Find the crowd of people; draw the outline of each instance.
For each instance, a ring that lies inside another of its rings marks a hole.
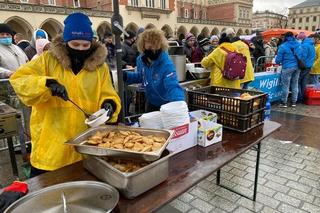
[[[116,122],[121,106],[119,98],[113,87],[110,70],[116,66],[116,51],[112,32],[107,32],[100,38],[92,29],[92,24],[88,17],[81,13],[75,13],[68,16],[64,22],[64,30],[62,34],[51,40],[46,32],[41,29],[36,29],[30,41],[25,40],[22,34],[13,32],[7,24],[0,24],[0,78],[10,78],[10,83],[19,99],[26,105],[32,107],[30,127],[33,146],[31,156],[31,176],[62,167],[80,160],[81,156],[63,143],[88,128],[84,122],[85,116],[67,100],[77,102],[87,113],[92,113],[102,108],[107,109],[111,118],[110,122]],[[260,33],[248,41],[236,35],[234,29],[229,28],[220,34],[209,37],[202,35],[196,36],[189,32],[176,41],[181,44],[187,59],[186,63],[198,63],[211,71],[211,85],[233,88],[247,88],[249,83],[254,80],[254,71],[268,63],[276,63],[282,66],[281,78],[282,92],[282,106],[287,107],[290,86],[292,93],[292,106],[302,101],[305,88],[308,83],[319,84],[320,66],[320,35],[316,33],[308,37],[304,33],[296,36],[289,32],[279,38],[272,38],[266,43]],[[121,68],[132,70],[124,73],[124,81],[129,84],[134,83],[142,83],[145,88],[147,103],[147,111],[159,110],[160,106],[169,102],[185,100],[184,92],[178,82],[175,67],[168,53],[168,40],[174,39],[166,37],[162,31],[155,28],[147,29],[140,28],[137,33],[129,31],[125,34],[122,43],[122,53]]]

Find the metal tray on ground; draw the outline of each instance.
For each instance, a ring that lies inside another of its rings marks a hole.
[[[160,159],[149,164],[134,172],[126,173],[120,171],[115,168],[110,164],[104,160],[100,157],[88,156],[83,162],[84,167],[95,176],[101,180],[106,182],[118,189],[122,195],[129,199],[132,199],[154,187],[158,185],[167,179],[169,174],[169,158],[175,154],[171,153],[166,149]]]
[[[69,182],[51,186],[29,194],[13,203],[4,213],[25,213],[29,212],[38,213],[65,213],[70,212],[85,213],[89,212],[96,213],[107,213],[112,211],[112,210],[117,204],[119,200],[119,192],[113,187],[105,183],[94,181],[77,181],[73,182]]]
[[[154,161],[160,158],[161,155],[170,141],[171,137],[172,137],[174,132],[169,130],[159,130],[153,129],[137,128],[125,126],[119,126],[105,125],[107,126],[102,126],[91,128],[87,130],[71,140],[66,142],[66,144],[74,146],[77,152],[84,154],[99,156],[109,156],[124,157],[128,158],[139,159],[147,161]],[[163,137],[167,140],[160,149],[154,152],[139,152],[122,149],[104,148],[96,146],[86,144],[86,140],[92,136],[99,131],[114,131],[116,130],[129,131],[133,131],[139,133],[144,136],[150,135]]]

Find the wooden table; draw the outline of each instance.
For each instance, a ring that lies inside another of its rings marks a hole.
[[[197,146],[175,155],[169,161],[170,166],[169,177],[166,181],[154,188],[134,199],[130,200],[121,197],[117,206],[114,212],[151,212],[157,210],[177,197],[216,171],[220,171],[223,166],[254,146],[260,145],[261,140],[268,136],[280,128],[280,124],[270,121],[266,121],[264,125],[256,128],[246,133],[239,133],[232,131],[224,130],[222,142],[205,148]],[[70,181],[91,180],[98,180],[84,169],[81,162],[68,166],[55,171],[46,173],[37,177],[27,180],[30,192],[41,189],[47,186]],[[257,161],[257,170],[259,165]]]

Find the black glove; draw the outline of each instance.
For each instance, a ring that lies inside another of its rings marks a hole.
[[[46,84],[47,87],[51,90],[52,96],[55,96],[60,97],[64,100],[67,101],[69,99],[68,96],[67,92],[64,86],[57,82],[56,80],[52,79],[47,79]]]
[[[111,118],[116,108],[116,104],[111,100],[105,100],[102,105],[102,109],[103,107],[107,112],[108,110],[108,114],[107,115]]]
[[[20,198],[24,195],[22,192],[12,191],[5,191],[7,192],[3,192],[0,196],[0,213],[4,212],[11,204]]]

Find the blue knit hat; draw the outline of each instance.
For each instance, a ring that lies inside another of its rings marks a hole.
[[[65,19],[64,24],[65,25],[63,34],[63,38],[65,42],[67,42],[73,40],[84,40],[89,41],[91,42],[93,38],[93,32],[91,26],[92,24],[87,15],[86,15],[82,13],[75,13],[71,14]]]

